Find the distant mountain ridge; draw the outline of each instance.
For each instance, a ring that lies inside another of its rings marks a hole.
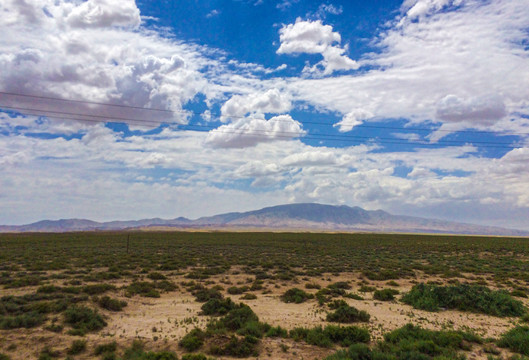
[[[228,229],[232,228],[249,229],[263,229],[300,230],[390,232],[406,232],[468,234],[496,235],[511,236],[529,236],[529,231],[518,230],[461,223],[432,219],[399,215],[393,215],[382,210],[370,211],[357,207],[325,205],[314,203],[302,203],[268,207],[258,210],[246,212],[233,212],[192,220],[181,217],[173,219],[162,219],[158,218],[129,221],[121,221],[99,222],[83,219],[45,220],[26,225],[14,226],[0,226],[0,232],[56,232],[79,231],[114,230],[156,228],[168,229],[172,228],[179,229],[185,228]]]

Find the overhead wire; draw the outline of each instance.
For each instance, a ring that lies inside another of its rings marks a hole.
[[[16,93],[12,92],[0,91],[0,95],[5,95],[22,97],[46,100],[50,100],[83,104],[96,105],[147,111],[151,111],[172,114],[192,114],[198,116],[203,116],[204,113],[186,109],[178,110],[172,110],[159,108],[135,106],[122,104],[117,104],[85,100],[67,99],[56,97],[37,95]],[[409,131],[427,131],[446,132],[453,133],[453,130],[443,129],[438,129],[415,127],[402,127],[382,125],[363,124],[359,124],[354,127],[359,127],[396,130]],[[268,120],[249,116],[229,115],[211,114],[219,118],[223,116],[235,119],[251,119],[267,121]],[[336,124],[327,122],[309,121],[303,121],[303,124],[308,124],[330,126],[335,126]],[[467,130],[457,130],[458,133],[491,133],[491,131],[485,130]],[[509,135],[516,136],[529,135],[529,133],[521,132],[502,132],[501,135]],[[278,119],[275,121],[290,121]]]
[[[434,143],[422,141],[403,141],[393,138],[353,135],[323,134],[312,134],[304,135],[299,132],[279,131],[274,132],[267,130],[254,129],[246,132],[245,129],[223,129],[211,125],[195,124],[187,124],[173,123],[166,121],[161,121],[124,117],[91,114],[31,108],[16,106],[11,106],[0,104],[0,108],[9,109],[19,111],[32,116],[44,116],[61,119],[68,120],[92,122],[117,122],[111,120],[117,120],[138,125],[159,126],[163,124],[172,124],[192,130],[197,128],[227,134],[268,138],[272,136],[275,138],[298,138],[303,136],[304,139],[328,141],[338,141],[358,143],[372,142],[384,144],[389,144],[427,146],[461,146],[477,144],[481,147],[490,148],[505,148],[510,149],[518,147],[504,142],[441,140]],[[278,121],[281,119],[273,120],[256,119],[266,121]],[[120,107],[127,107],[129,106],[117,105]],[[129,107],[135,109],[140,107]]]

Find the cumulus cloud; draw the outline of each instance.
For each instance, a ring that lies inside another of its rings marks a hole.
[[[72,9],[65,19],[66,23],[73,27],[78,27],[83,28],[90,27],[94,28],[101,27],[119,26],[130,27],[138,27],[141,21],[139,9],[137,8],[134,0],[122,0],[118,1],[98,0],[91,0],[80,4]]]
[[[338,127],[340,132],[347,132],[352,130],[356,126],[361,125],[364,121],[373,117],[373,114],[369,111],[362,109],[355,109],[352,111],[347,113],[342,119],[342,120],[334,125]]]
[[[281,113],[289,111],[291,107],[290,95],[286,93],[282,93],[277,89],[271,89],[262,93],[253,93],[246,95],[235,95],[225,102],[221,108],[222,116],[221,120],[227,121],[233,118],[236,119],[244,116],[250,113],[258,113],[262,114],[267,113]]]
[[[434,121],[453,124],[453,131],[469,128],[490,129],[496,131],[519,130],[517,126],[529,122],[519,114],[528,115],[527,108],[529,69],[526,65],[529,58],[529,53],[524,44],[528,39],[526,30],[529,26],[529,10],[524,1],[511,1],[503,0],[488,2],[470,0],[460,1],[407,1],[403,7],[403,13],[395,18],[372,44],[380,49],[358,61],[363,65],[371,66],[371,70],[356,74],[312,79],[299,78],[288,83],[287,89],[297,96],[293,100],[306,101],[317,106],[346,115],[358,109],[364,109],[373,114],[372,120],[403,118],[415,123]],[[300,50],[313,44],[313,52],[327,45],[334,39],[328,35],[319,43],[311,40],[314,36],[309,37],[297,46]],[[294,37],[286,42],[292,50],[296,49]],[[517,122],[505,121],[509,117],[516,118]],[[295,24],[283,29],[294,29]],[[328,28],[326,34],[333,34]]]
[[[207,145],[218,148],[240,148],[251,147],[263,142],[267,142],[291,139],[296,138],[304,134],[301,123],[295,120],[289,115],[279,115],[268,120],[255,118],[246,118],[240,119],[230,124],[221,126],[209,132],[206,142]]]
[[[502,99],[498,94],[493,95],[474,97],[467,99],[462,99],[454,95],[448,95],[438,102],[436,112],[437,118],[447,122],[468,122],[474,125],[491,125],[502,118],[507,115],[506,109]]]
[[[329,25],[323,25],[322,20],[310,21],[304,21],[298,18],[294,24],[289,24],[282,27],[279,32],[281,44],[277,51],[278,54],[294,54],[299,53],[320,54],[323,56],[323,60],[311,67],[306,67],[305,72],[312,73],[318,73],[320,68],[323,68],[323,74],[328,75],[338,70],[353,70],[359,68],[359,64],[345,55],[347,47],[343,48],[337,45],[341,42],[341,37],[339,33],[333,31],[333,27]]]
[[[0,7],[4,16],[0,19],[3,36],[0,46],[0,90],[18,94],[35,94],[40,96],[88,101],[92,103],[75,102],[6,95],[2,95],[2,105],[15,107],[23,111],[28,108],[50,115],[65,115],[75,119],[97,121],[116,121],[156,126],[161,122],[187,122],[187,115],[182,113],[182,106],[201,92],[210,93],[204,89],[207,82],[200,70],[208,61],[200,48],[166,40],[155,33],[141,29],[139,10],[133,0],[120,1],[90,0],[81,3],[65,1],[40,0],[31,3],[9,0]],[[144,107],[161,109],[162,111],[140,110]],[[101,103],[106,103],[120,106],[108,106]]]

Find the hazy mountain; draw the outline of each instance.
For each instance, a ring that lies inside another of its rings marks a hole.
[[[280,205],[247,212],[236,212],[223,214],[191,220],[182,217],[168,220],[158,218],[133,221],[116,221],[100,223],[88,220],[76,219],[59,220],[55,221],[47,220],[27,225],[17,226],[0,226],[0,231],[32,232],[53,232],[95,230],[116,230],[140,228],[230,228],[300,230],[355,231],[384,232],[414,232],[437,233],[475,234],[514,236],[529,236],[529,232],[525,231],[460,223],[431,219],[398,215],[392,215],[382,210],[368,211],[359,207],[337,206],[307,203],[303,204]]]

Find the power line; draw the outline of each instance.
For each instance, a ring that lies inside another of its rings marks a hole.
[[[190,110],[171,110],[159,108],[145,107],[100,102],[84,100],[67,99],[55,97],[8,92],[0,91],[0,94],[5,95],[24,97],[37,99],[58,101],[76,103],[114,107],[157,112],[172,114],[191,114],[202,117],[203,113]],[[437,129],[414,127],[402,127],[381,125],[359,124],[354,127],[357,127],[383,129],[407,131],[432,131],[453,133],[453,130]],[[336,124],[326,122],[308,121],[303,121],[303,124],[308,124],[328,126],[335,126]],[[226,117],[237,119],[250,119],[268,121],[260,118],[232,115],[226,115]],[[457,133],[491,133],[491,131],[481,130],[458,130]],[[508,133],[502,133],[502,135],[510,135],[514,136],[529,135],[529,133],[510,132]],[[223,115],[213,114],[215,117],[219,118]],[[276,121],[289,121],[285,120],[277,119]]]
[[[481,147],[490,148],[502,148],[511,149],[517,147],[506,143],[498,142],[476,141],[472,142],[464,141],[442,140],[435,143],[400,141],[394,138],[374,137],[354,135],[322,134],[304,135],[304,139],[361,143],[368,141],[375,141],[382,144],[389,144],[431,146],[460,146],[469,145],[469,143],[479,143]],[[0,104],[0,107],[21,111],[33,116],[51,116],[52,118],[99,123],[107,122],[111,120],[119,120],[141,125],[154,125],[171,124],[167,122],[123,117],[111,117],[107,116],[50,110],[28,108],[11,106],[5,106]],[[272,135],[278,138],[297,138],[302,135],[298,132],[292,132],[284,131],[274,132],[256,129],[244,132],[244,129],[220,129],[210,125],[192,124],[181,124],[175,123],[179,126],[189,128],[186,130],[199,131],[190,128],[198,128],[208,130],[213,130],[217,133],[220,133],[268,138]]]

